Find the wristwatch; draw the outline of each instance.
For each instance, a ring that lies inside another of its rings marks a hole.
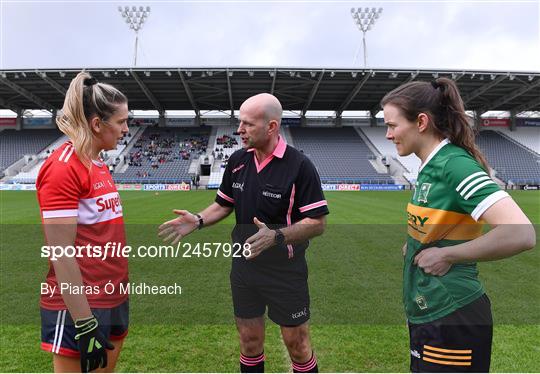
[[[201,215],[197,213],[195,214],[194,214],[198,219],[199,220],[198,225],[198,230],[201,230],[203,228],[204,222],[204,221]]]
[[[275,232],[275,245],[280,246],[284,245],[285,243],[285,237],[283,233],[280,229],[276,229]]]

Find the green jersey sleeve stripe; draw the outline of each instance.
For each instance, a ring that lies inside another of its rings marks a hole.
[[[483,187],[489,184],[494,184],[496,183],[491,180],[491,179],[489,180],[484,182],[480,184],[471,190],[464,198],[466,200],[467,200],[477,191]]]
[[[470,180],[478,176],[483,175],[487,175],[487,173],[483,171],[479,171],[481,172],[477,172],[470,175],[466,178],[457,186],[456,190],[458,193],[460,189]]]
[[[471,182],[460,192],[461,196],[464,196],[467,192],[469,190],[475,185],[476,185],[481,182],[487,180],[491,179],[490,178],[489,176],[485,175],[486,176],[479,177],[475,179]]]

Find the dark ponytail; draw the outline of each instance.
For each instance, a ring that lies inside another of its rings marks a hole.
[[[405,84],[393,90],[385,95],[381,102],[382,108],[389,103],[399,108],[406,119],[412,122],[417,120],[419,113],[425,113],[429,118],[435,132],[441,136],[449,139],[451,143],[463,148],[477,160],[489,174],[489,167],[487,161],[475,142],[475,133],[469,122],[469,119],[465,112],[463,101],[455,82],[447,78],[439,78],[429,83],[417,81]]]

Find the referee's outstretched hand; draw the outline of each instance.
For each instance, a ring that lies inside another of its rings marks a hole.
[[[257,233],[247,239],[245,243],[250,245],[251,254],[245,258],[249,260],[255,258],[265,250],[269,248],[275,244],[275,231],[269,229],[266,225],[267,224],[260,222],[255,216],[254,220],[254,224],[260,229]]]
[[[176,209],[172,211],[180,217],[178,217],[172,220],[166,222],[159,226],[158,236],[162,238],[165,243],[172,240],[171,244],[177,244],[181,239],[189,234],[195,230],[198,226],[199,222],[198,217],[186,210],[176,210]]]

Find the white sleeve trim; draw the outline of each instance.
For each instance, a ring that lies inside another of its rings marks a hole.
[[[495,182],[490,179],[481,183],[472,189],[468,194],[464,196],[464,200],[467,200],[476,192],[485,186],[491,184],[495,184]]]
[[[476,207],[471,214],[472,218],[477,222],[484,212],[494,204],[500,200],[510,195],[505,191],[499,191],[495,192],[488,196],[481,202]]]
[[[483,171],[479,172],[477,172],[470,175],[461,181],[461,183],[457,186],[456,191],[460,193],[460,189],[470,180],[474,178],[482,175],[486,175],[487,177],[487,173]],[[463,190],[462,192],[464,192]]]
[[[75,217],[79,216],[78,215],[78,209],[69,209],[67,210],[56,210],[44,211],[43,210],[42,215],[44,219],[53,218]]]

